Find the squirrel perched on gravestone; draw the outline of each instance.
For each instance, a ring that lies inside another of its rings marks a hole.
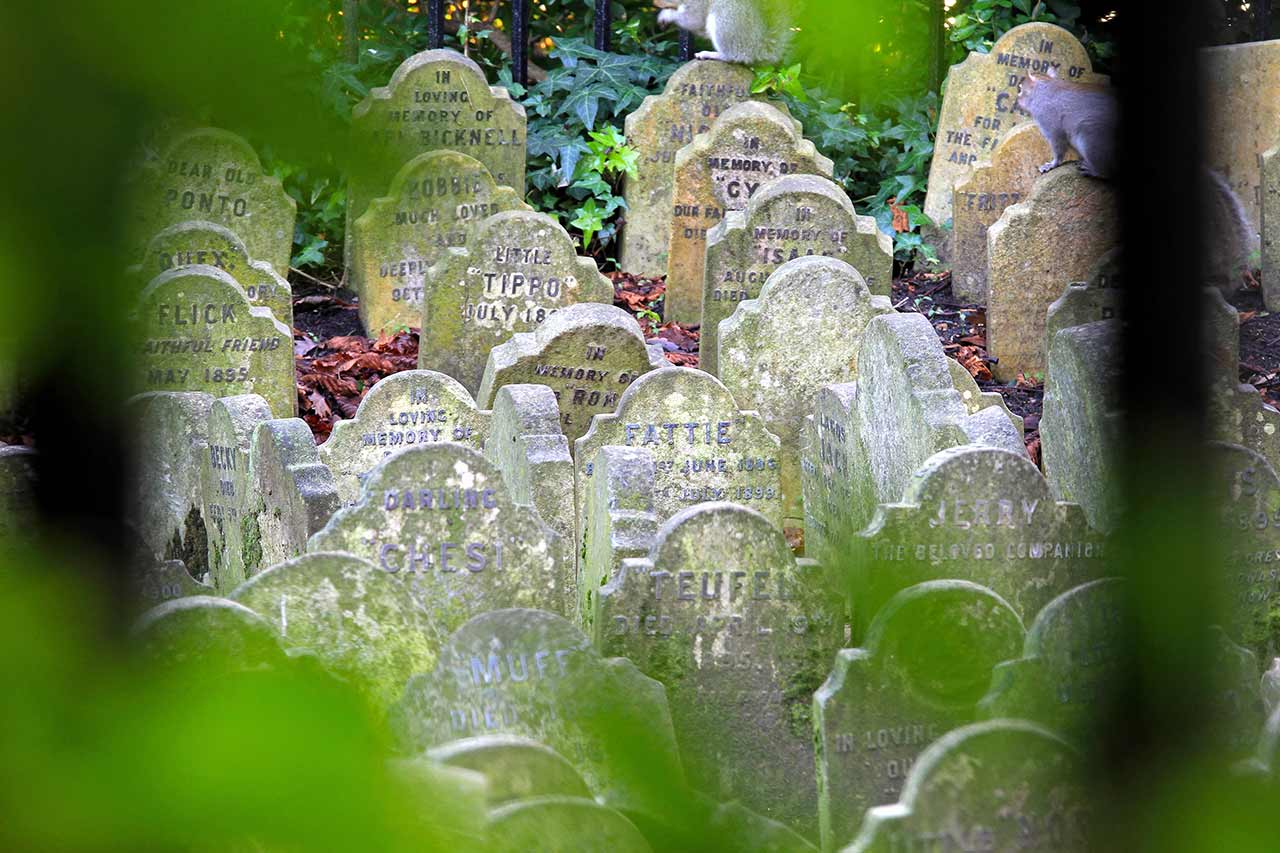
[[[697,59],[715,60],[748,65],[780,63],[792,39],[798,0],[653,0],[661,10],[658,19],[661,24],[674,24],[697,35],[709,38],[715,47],[715,51],[703,51],[696,54]]]
[[[1052,149],[1053,159],[1039,167],[1042,174],[1062,165],[1068,150],[1072,148],[1079,154],[1081,174],[1105,179],[1114,176],[1119,107],[1110,86],[1080,83],[1058,79],[1056,69],[1051,67],[1047,75],[1029,74],[1019,88],[1018,106],[1029,113]],[[1241,202],[1221,175],[1206,168],[1201,168],[1202,197],[1207,207],[1207,269],[1211,283],[1224,290],[1235,289],[1245,268],[1252,228]]]
[[[1081,158],[1081,173],[1103,179],[1113,176],[1115,163],[1115,141],[1118,125],[1118,103],[1109,86],[1080,83],[1058,79],[1056,69],[1051,66],[1048,75],[1030,73],[1019,86],[1018,107],[1030,114],[1052,149],[1053,159],[1039,168],[1042,173],[1060,166],[1069,148],[1074,148]]]

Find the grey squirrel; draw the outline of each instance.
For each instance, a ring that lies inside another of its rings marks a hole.
[[[686,30],[711,40],[715,50],[696,53],[697,59],[722,61],[750,65],[781,63],[792,38],[796,0],[655,0],[655,5],[662,9],[657,20],[663,24],[675,24]]]
[[[1118,123],[1118,103],[1110,86],[1080,83],[1058,79],[1055,69],[1051,67],[1048,75],[1029,74],[1019,86],[1018,107],[1030,114],[1052,149],[1053,159],[1039,168],[1042,173],[1060,166],[1069,148],[1074,148],[1081,158],[1082,174],[1102,178],[1112,177],[1115,167],[1115,139]]]
[[[1053,159],[1039,167],[1042,173],[1062,165],[1068,150],[1073,147],[1080,157],[1081,174],[1106,179],[1115,175],[1116,161],[1115,153],[1119,114],[1118,102],[1110,86],[1080,83],[1058,79],[1052,67],[1048,75],[1029,74],[1019,88],[1018,107],[1029,113],[1052,149]],[[1207,168],[1200,168],[1202,198],[1207,207],[1205,218],[1209,237],[1206,243],[1206,266],[1210,282],[1222,289],[1235,289],[1246,267],[1253,228],[1240,200],[1221,175]]]

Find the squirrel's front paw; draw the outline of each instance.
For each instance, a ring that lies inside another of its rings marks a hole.
[[[1050,161],[1038,167],[1041,174],[1051,171],[1059,165],[1060,165],[1057,161]]]
[[[695,54],[695,59],[700,60],[725,61],[729,61],[728,58],[718,51],[700,51]]]

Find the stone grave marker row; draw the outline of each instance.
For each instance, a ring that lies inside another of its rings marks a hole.
[[[272,315],[269,309],[254,306],[239,283],[226,272],[214,267],[197,265],[170,270],[155,277],[139,296],[134,319],[134,336],[138,353],[138,383],[143,391],[203,391],[218,397],[257,394],[265,398],[275,416],[286,417],[295,414],[297,394],[291,330]]]
[[[750,101],[730,107],[718,118],[710,130],[679,151],[675,165],[670,224],[670,239],[664,319],[689,324],[698,324],[704,283],[708,232],[722,220],[729,211],[745,210],[752,196],[771,179],[793,174],[815,174],[830,178],[834,165],[819,153],[810,141],[803,138],[796,122],[771,105]]]
[[[612,303],[613,287],[590,258],[578,257],[574,240],[556,220],[544,214],[520,210],[496,214],[480,222],[465,248],[449,248],[428,272],[424,285],[422,323],[424,333],[419,355],[419,367],[437,370],[455,378],[472,394],[478,392],[490,350],[509,340],[515,333],[533,331],[556,310],[580,302]]]
[[[501,211],[530,210],[513,188],[498,185],[484,164],[466,154],[449,150],[434,150],[413,158],[396,173],[385,196],[373,199],[363,214],[353,221],[352,286],[360,296],[360,318],[371,336],[403,327],[422,327],[423,294],[427,286],[427,270],[450,248],[468,248],[478,223]]]
[[[155,235],[172,225],[196,219],[224,226],[237,235],[249,257],[267,262],[279,276],[288,275],[296,215],[296,203],[283,189],[280,180],[265,172],[256,152],[246,140],[229,131],[213,128],[193,128],[176,133],[162,142],[154,158],[136,171],[133,183],[131,240],[139,262],[146,264],[145,248]]]
[[[708,234],[700,313],[702,370],[718,375],[718,323],[730,317],[743,301],[757,299],[770,275],[790,260],[817,254],[842,260],[857,270],[871,293],[888,297],[892,275],[892,240],[879,229],[873,217],[857,215],[843,188],[815,174],[784,175],[765,184],[752,196],[745,210],[731,212]]]

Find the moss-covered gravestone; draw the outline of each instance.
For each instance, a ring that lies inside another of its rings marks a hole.
[[[585,525],[585,502],[580,498],[593,488],[594,461],[599,448],[609,445],[640,448],[652,451],[655,460],[654,513],[663,521],[685,506],[712,501],[728,501],[757,507],[772,522],[780,526],[783,516],[779,442],[756,411],[743,411],[723,384],[705,372],[688,368],[670,367],[648,373],[633,383],[620,400],[616,413],[596,415],[588,432],[576,442],[574,457],[577,496],[577,550],[580,555]]]
[[[663,686],[640,673],[632,662],[619,658],[603,659],[581,632],[563,618],[538,610],[508,609],[479,614],[458,629],[440,649],[436,670],[413,677],[390,718],[402,749],[412,753],[462,737],[489,734],[514,734],[538,740],[565,757],[581,774],[593,793],[607,805],[661,815],[685,786]]]
[[[1280,79],[1275,72],[1280,66],[1280,39],[1218,46],[1201,50],[1198,57],[1205,108],[1205,166],[1221,174],[1243,205],[1249,221],[1256,225],[1265,215],[1266,196],[1265,181],[1266,162],[1259,159],[1280,140]],[[1257,249],[1257,241],[1252,233],[1247,244],[1252,251]],[[1267,299],[1268,308],[1276,307]],[[1264,280],[1264,298],[1268,286]]]
[[[887,853],[891,851],[984,849],[998,851],[1036,849],[1067,853],[1080,853],[1092,849],[1092,791],[1086,787],[1083,768],[1075,750],[1048,730],[1024,721],[1002,720],[971,724],[944,735],[917,759],[903,788],[902,798],[895,804],[869,809],[858,836],[843,853]]]
[[[987,296],[987,232],[1007,207],[1020,202],[1029,194],[1041,165],[1051,160],[1053,155],[1049,145],[1033,121],[1014,128],[1003,136],[989,155],[976,163],[971,173],[956,182],[951,207],[953,224],[950,246],[953,294],[963,302],[985,304]]]
[[[833,163],[819,153],[811,142],[803,138],[795,122],[775,107],[754,101],[735,105],[723,113],[710,130],[679,151],[676,159],[670,223],[670,239],[664,319],[690,324],[698,324],[701,308],[708,233],[729,211],[745,210],[752,196],[773,178],[794,174],[816,174],[830,178]]]
[[[422,295],[427,270],[451,247],[467,247],[476,223],[498,212],[528,208],[514,189],[498,185],[484,164],[461,152],[443,150],[424,153],[407,162],[395,175],[385,196],[372,200],[366,211],[353,222],[351,280],[360,298],[360,317],[370,336],[402,327],[420,327],[422,320]]]
[[[244,290],[253,305],[271,309],[273,316],[287,326],[292,326],[293,309],[291,284],[266,262],[251,259],[241,238],[230,229],[216,223],[196,220],[176,223],[157,233],[148,244],[140,264],[132,270],[146,282],[155,276],[172,269],[193,266],[211,266],[229,273]]]
[[[998,393],[982,393],[966,369],[946,356],[931,323],[923,315],[892,313],[875,317],[865,328],[858,358],[858,382],[821,388],[804,427],[801,451],[807,553],[837,572],[848,563],[851,538],[870,522],[878,504],[899,502],[916,470],[937,451],[964,444],[979,444],[1024,453],[1021,419],[1009,413]]]
[[[817,255],[840,259],[856,269],[872,293],[887,296],[891,286],[893,253],[891,239],[880,231],[873,217],[857,215],[846,193],[832,181],[815,175],[790,175],[768,182],[751,199],[745,211],[732,211],[707,237],[706,264],[701,301],[701,368],[718,376],[718,323],[732,315],[741,302],[758,298],[768,277],[786,262],[802,257]]]
[[[253,306],[242,287],[225,272],[209,266],[194,266],[169,271],[154,278],[140,296],[134,320],[139,385],[146,391],[203,391],[219,397],[253,393],[264,397],[277,417],[294,416],[297,396],[291,331],[265,308]]]
[[[1262,667],[1261,659],[1251,650],[1235,643],[1221,627],[1211,625],[1205,638],[1209,648],[1207,665],[1210,676],[1212,724],[1209,728],[1206,740],[1217,757],[1228,761],[1245,759],[1254,749],[1267,718],[1259,677]]]
[[[992,152],[1003,135],[1019,125],[1033,122],[1029,114],[1017,107],[1018,87],[1028,73],[1047,74],[1052,67],[1063,80],[1091,83],[1107,82],[1105,76],[1093,73],[1087,50],[1070,32],[1053,24],[1034,22],[1015,27],[1004,34],[987,53],[973,52],[948,71],[929,177],[924,213],[941,226],[952,219],[952,192],[957,183],[970,175],[979,157]]]
[[[604,850],[620,853],[650,853],[651,847],[636,826],[621,813],[600,805],[590,798],[554,797],[539,797],[528,800],[512,802],[493,810],[489,818],[489,849],[495,853],[524,853],[529,850],[544,849],[549,845],[559,853],[593,853]]]
[[[178,560],[166,560],[140,571],[135,577],[135,586],[140,602],[147,607],[152,607],[168,601],[191,596],[210,596],[215,593],[212,587],[194,579],[183,563]]]
[[[427,612],[400,580],[353,554],[313,553],[276,565],[260,573],[231,592],[228,597],[261,615],[275,628],[285,649],[306,649],[317,654],[327,667],[359,687],[376,709],[387,709],[399,698],[410,676],[433,667],[437,659]]]
[[[427,607],[432,622],[440,632],[448,633],[479,612],[523,605],[565,614],[571,605],[569,575],[561,538],[544,524],[533,509],[514,504],[497,469],[476,451],[458,444],[444,443],[405,449],[385,459],[369,475],[357,504],[340,510],[308,543],[308,552],[341,551],[362,556],[389,573],[399,575]]]
[[[1009,207],[988,230],[987,319],[988,349],[999,361],[991,367],[995,376],[1004,381],[1014,380],[1019,372],[1031,377],[1046,371],[1045,322],[1049,305],[1060,296],[1066,283],[1087,278],[1105,253],[1119,242],[1119,222],[1115,191],[1110,183],[1081,174],[1079,165],[1069,163],[1038,178],[1026,200]]]
[[[254,433],[258,425],[271,419],[272,414],[264,399],[256,395],[243,395],[216,400],[210,410],[207,432],[208,448],[200,465],[200,472],[208,539],[208,561],[211,585],[223,596],[263,568],[261,548],[256,541],[259,531],[249,514],[256,511],[259,496],[250,472],[250,453]]]
[[[556,310],[580,302],[612,303],[613,287],[590,258],[579,257],[573,239],[551,216],[529,211],[509,211],[485,219],[477,226],[467,249],[450,249],[429,271],[424,284],[422,331],[418,366],[451,375],[473,394],[479,389],[490,349],[509,340],[515,333],[533,331]]]
[[[208,547],[203,510],[205,505],[200,475],[208,453],[208,420],[214,397],[200,392],[176,393],[152,392],[131,397],[125,404],[126,417],[134,440],[126,517],[138,534],[146,551],[155,558],[182,561],[197,578],[206,574]]]
[[[664,523],[647,558],[625,560],[619,573],[596,593],[594,639],[605,654],[626,655],[646,674],[666,685],[675,731],[691,786],[722,800],[735,799],[755,811],[812,835],[816,824],[816,790],[813,784],[813,730],[810,702],[843,638],[843,621],[809,583],[814,564],[794,559],[783,533],[758,511],[719,501],[682,510]]]
[[[624,195],[627,205],[626,223],[621,236],[620,267],[634,274],[655,277],[666,272],[670,233],[669,226],[676,154],[699,134],[706,132],[722,112],[733,105],[752,98],[753,74],[746,66],[715,61],[693,61],[682,65],[668,81],[662,95],[647,96],[639,107],[626,116],[625,129],[628,145],[639,153],[635,174],[626,178]]]
[[[244,605],[222,598],[199,595],[174,599],[154,607],[142,614],[132,628],[131,638],[147,663],[158,668],[201,672],[207,674],[254,671],[283,665],[287,660],[276,631],[268,621]]]
[[[1280,611],[1280,569],[1274,568],[1274,555],[1280,544],[1280,478],[1271,464],[1258,453],[1237,445],[1214,442],[1210,445],[1215,476],[1211,497],[1217,517],[1217,541],[1227,561],[1220,574],[1229,637],[1253,650],[1260,660],[1268,661],[1280,652],[1280,633],[1276,628]]]
[[[940,580],[912,586],[896,594],[876,616],[862,648],[840,650],[829,678],[813,696],[813,705],[822,846],[831,851],[854,836],[867,808],[896,802],[916,757],[938,738],[955,727],[974,721],[975,708],[989,684],[991,668],[1022,649],[1023,625],[1008,603],[987,588],[961,580]]]
[[[300,419],[279,419],[258,423],[252,436],[249,454],[249,491],[243,519],[244,538],[242,544],[246,565],[272,566],[303,554],[310,536],[322,528],[340,505],[336,484],[328,467],[321,462],[309,426]]]
[[[938,579],[965,579],[991,589],[1003,598],[1028,623],[1054,597],[1104,574],[1105,538],[1090,528],[1079,505],[1054,501],[1045,478],[1026,455],[1001,448],[965,445],[943,450],[928,459],[912,477],[900,501],[882,503],[860,539],[864,559],[856,561],[850,576],[855,625],[865,627],[892,595],[912,584]],[[854,639],[863,635],[855,626]]]
[[[1280,145],[1269,149],[1260,155],[1261,179],[1258,217],[1254,220],[1258,223],[1261,239],[1261,286],[1265,305],[1268,310],[1280,310]]]
[[[197,128],[180,133],[161,149],[157,158],[139,170],[135,188],[132,240],[140,256],[154,235],[177,223],[198,219],[224,226],[234,232],[247,250],[247,256],[267,262],[281,277],[288,274],[293,242],[297,203],[285,192],[279,179],[265,172],[256,152],[241,136],[216,128]]]
[[[404,165],[422,153],[440,150],[461,152],[481,162],[499,185],[512,187],[519,196],[525,192],[526,118],[524,106],[512,100],[504,87],[488,85],[483,71],[471,60],[452,50],[429,50],[410,56],[395,70],[387,86],[374,89],[353,110],[351,135],[353,158],[348,170],[348,235],[353,233],[352,223],[366,212],[373,199],[385,195],[394,177]],[[352,244],[347,246],[348,263],[354,256]]]
[[[756,298],[744,302],[719,327],[719,376],[740,405],[760,412],[769,430],[781,441],[780,463],[785,517],[801,527],[803,515],[800,476],[800,439],[805,414],[812,410],[814,397],[822,386],[858,379],[858,354],[864,329],[874,317],[894,312],[888,296],[872,295],[860,273],[843,261],[824,257],[802,257],[784,264],[771,275]]]
[[[1107,533],[1115,527],[1120,513],[1120,496],[1115,477],[1120,427],[1119,397],[1117,387],[1120,365],[1119,320],[1104,320],[1057,331],[1050,346],[1040,431],[1043,467],[1055,498],[1080,504],[1092,527]]]
[[[1071,283],[1067,285],[1061,296],[1050,305],[1046,317],[1046,355],[1057,332],[1064,329],[1119,317],[1123,292],[1118,278],[1112,278],[1105,275],[1090,281]]]
[[[593,414],[614,412],[622,394],[633,380],[648,372],[668,365],[660,347],[647,345],[635,317],[609,304],[579,303],[554,312],[532,333],[519,333],[491,350],[477,396],[479,406],[491,407],[497,389],[509,384],[541,384],[553,389],[559,405],[562,430],[570,444],[587,431]]]
[[[336,422],[329,437],[319,448],[320,460],[332,471],[342,503],[349,506],[359,498],[361,484],[370,471],[387,456],[402,448],[452,442],[483,449],[490,425],[490,412],[479,410],[469,392],[451,377],[429,370],[398,372],[377,382],[364,396],[353,418]]]
[[[536,797],[557,796],[590,798],[590,791],[577,769],[561,755],[545,745],[529,738],[508,734],[492,734],[464,738],[427,750],[426,757],[451,767],[463,768],[482,774],[488,782],[487,799],[490,806]]]
[[[1118,579],[1106,579],[1084,584],[1057,597],[1042,610],[1029,629],[1020,657],[1003,662],[992,671],[990,689],[980,704],[980,714],[985,718],[1015,718],[1037,722],[1078,744],[1088,743],[1118,693],[1117,679],[1123,670],[1123,654],[1128,638],[1124,582]]]
[[[505,385],[495,395],[490,438],[485,447],[485,457],[498,467],[516,504],[533,507],[544,522],[568,543],[574,538],[574,472],[568,442],[560,430],[558,406],[553,392],[544,385]]]
[[[584,530],[578,571],[580,620],[585,626],[594,623],[595,607],[594,598],[600,587],[614,578],[624,559],[647,557],[661,524],[654,511],[655,462],[652,452],[640,448],[605,446],[597,450],[589,490],[578,497],[584,508]]]

